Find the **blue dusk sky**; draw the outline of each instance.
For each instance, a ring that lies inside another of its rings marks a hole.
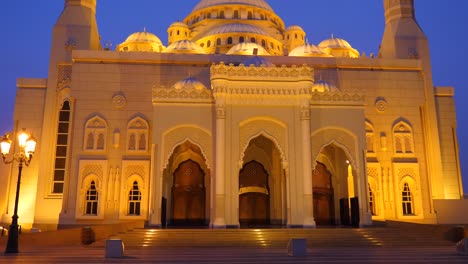
[[[1,35],[0,46],[0,135],[13,129],[13,112],[16,89],[16,78],[46,78],[49,56],[52,27],[63,9],[64,0],[43,1],[31,0],[2,1],[0,12]],[[468,88],[468,54],[467,50],[468,0],[415,0],[416,12],[416,19],[428,38],[430,43],[434,86],[455,86],[455,92],[461,169],[464,176],[464,191],[468,194],[468,137],[464,131],[468,131]],[[310,43],[317,44],[333,35],[346,40],[356,49],[367,54],[377,53],[384,29],[383,0],[269,0],[268,2],[288,26],[299,25],[305,30]],[[167,45],[167,28],[171,23],[183,20],[200,0],[171,0],[167,1],[155,0],[98,0],[97,19],[102,42],[111,43],[114,47],[125,40],[129,34],[145,29],[155,34]]]

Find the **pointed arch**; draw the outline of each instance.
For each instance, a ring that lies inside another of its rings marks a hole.
[[[345,153],[349,159],[350,163],[355,170],[360,170],[360,166],[359,162],[357,136],[349,130],[339,127],[324,127],[313,132],[311,138],[312,148],[312,153],[313,169],[316,165],[316,161],[324,148],[329,145],[334,145],[342,149]]]
[[[189,142],[199,148],[202,155],[205,161],[207,169],[211,169],[212,163],[211,164],[212,158],[212,137],[210,131],[196,125],[179,125],[171,128],[164,132],[162,136],[162,146],[163,152],[161,164],[163,169],[168,169],[169,161],[174,152],[177,147],[185,142]]]
[[[107,141],[107,123],[104,118],[100,117],[99,115],[95,115],[87,120],[85,124],[84,130],[83,149],[85,151],[103,151],[106,149]]]
[[[393,134],[394,148],[394,153],[397,155],[414,155],[414,142],[413,129],[410,123],[406,119],[400,118],[394,122],[392,130]]]
[[[251,140],[256,138],[260,136],[263,136],[268,139],[271,140],[278,150],[280,154],[282,162],[287,164],[288,160],[287,155],[286,156],[288,146],[287,145],[287,132],[285,123],[281,121],[271,117],[265,116],[259,116],[242,121],[239,125],[240,129],[240,136],[239,140],[240,146],[240,150],[239,165],[241,169],[244,160],[245,152],[248,147]]]
[[[149,125],[148,121],[140,116],[136,116],[128,121],[127,128],[127,152],[132,153],[146,153],[148,150],[148,145]]]

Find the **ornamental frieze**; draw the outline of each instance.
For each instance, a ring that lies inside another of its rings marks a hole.
[[[258,67],[254,65],[246,66],[242,64],[236,66],[232,64],[227,65],[222,62],[221,63],[212,65],[210,70],[211,72],[211,79],[219,79],[217,78],[232,80],[261,80],[274,81],[278,80],[285,81],[308,81],[313,82],[314,78],[314,69],[306,65],[298,66],[294,65],[289,67],[285,65],[277,66],[274,65],[270,66],[262,65]]]
[[[211,91],[207,89],[200,90],[196,89],[185,89],[163,88],[153,88],[153,102],[182,102],[205,103],[209,103],[213,102],[213,97]]]
[[[311,104],[314,105],[350,105],[365,106],[365,94],[355,91],[344,91],[320,92],[316,91],[312,92],[311,99]]]

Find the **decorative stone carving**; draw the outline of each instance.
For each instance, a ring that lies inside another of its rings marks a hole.
[[[378,112],[382,112],[382,113],[386,111],[387,107],[387,102],[384,97],[380,97],[376,99],[375,104],[376,109]]]
[[[314,105],[348,105],[346,106],[352,105],[361,106],[365,105],[365,94],[355,91],[344,91],[342,92],[338,91],[320,92],[316,91],[312,92],[311,99],[311,104]]]
[[[126,98],[123,94],[119,93],[117,94],[115,94],[112,98],[112,104],[114,108],[118,109],[122,109],[126,106],[127,102]]]
[[[235,66],[233,64],[227,65],[223,62],[211,65],[211,75],[212,79],[223,78],[234,80],[260,80],[260,79],[269,81],[291,79],[299,79],[303,81],[309,81],[313,82],[314,69],[306,65],[298,66],[294,65],[290,67],[283,65],[279,67],[272,65],[270,66],[262,65],[258,67],[254,65],[246,66],[242,64]]]
[[[62,65],[58,65],[57,68],[57,88],[56,86],[57,91],[59,91],[65,88],[69,88],[71,84],[72,68],[73,67],[69,64],[64,64]]]
[[[176,102],[182,102],[205,103],[209,103],[213,102],[213,97],[211,91],[207,89],[203,89],[201,90],[193,88],[189,89],[185,89],[163,88],[159,87],[159,88],[153,87],[153,103]]]

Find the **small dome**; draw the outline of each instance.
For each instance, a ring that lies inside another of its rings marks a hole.
[[[338,38],[334,38],[333,36],[329,39],[325,40],[321,42],[318,46],[323,49],[329,54],[335,57],[359,58],[359,51],[358,51],[351,46],[346,40]]]
[[[266,1],[262,0],[201,0],[194,8],[192,11],[193,12],[206,8],[216,6],[228,5],[232,4],[245,5],[257,7],[273,12],[273,10],[269,4]]]
[[[187,53],[202,54],[206,54],[206,53],[201,46],[194,42],[189,40],[180,40],[173,43],[167,47],[166,52],[173,53]]]
[[[190,28],[188,26],[188,25],[183,22],[178,21],[173,23],[169,26],[169,28],[174,27]]]
[[[206,86],[199,81],[194,77],[189,77],[185,79],[180,81],[173,85],[173,88],[178,90],[183,89],[191,89],[200,90],[207,89]]]
[[[337,86],[332,85],[325,81],[321,80],[318,81],[313,84],[312,88],[312,92],[331,92],[339,90],[335,87]]]
[[[289,54],[289,56],[312,57],[330,57],[323,49],[314,45],[310,44],[304,44],[293,49]]]
[[[160,44],[162,44],[161,40],[155,35],[149,32],[145,31],[141,32],[136,32],[132,34],[127,38],[125,42],[152,42]]]
[[[324,48],[352,48],[352,47],[347,41],[343,39],[337,38],[332,37],[332,38],[322,41],[319,45],[319,47]]]
[[[268,67],[273,65],[270,61],[263,57],[255,56],[254,56],[246,59],[242,64],[243,64],[246,66],[255,65],[253,66],[259,67],[263,65],[268,66]]]
[[[300,31],[304,32],[303,28],[297,25],[292,25],[285,29],[285,31]]]
[[[155,35],[149,32],[144,31],[142,32],[137,32],[132,34],[122,43],[117,46],[116,51],[131,51],[152,52],[162,52],[165,48],[162,43],[160,39]]]
[[[256,43],[248,42],[243,42],[245,43],[241,43],[237,44],[230,49],[226,54],[231,55],[255,55],[266,56],[270,55],[263,47]],[[255,54],[255,48],[257,52]]]
[[[261,35],[266,36],[271,36],[262,29],[256,26],[247,24],[237,23],[232,23],[230,24],[226,24],[218,26],[212,29],[205,33],[198,36],[197,35],[197,40],[200,39],[210,36],[223,34],[236,33],[249,33]]]

